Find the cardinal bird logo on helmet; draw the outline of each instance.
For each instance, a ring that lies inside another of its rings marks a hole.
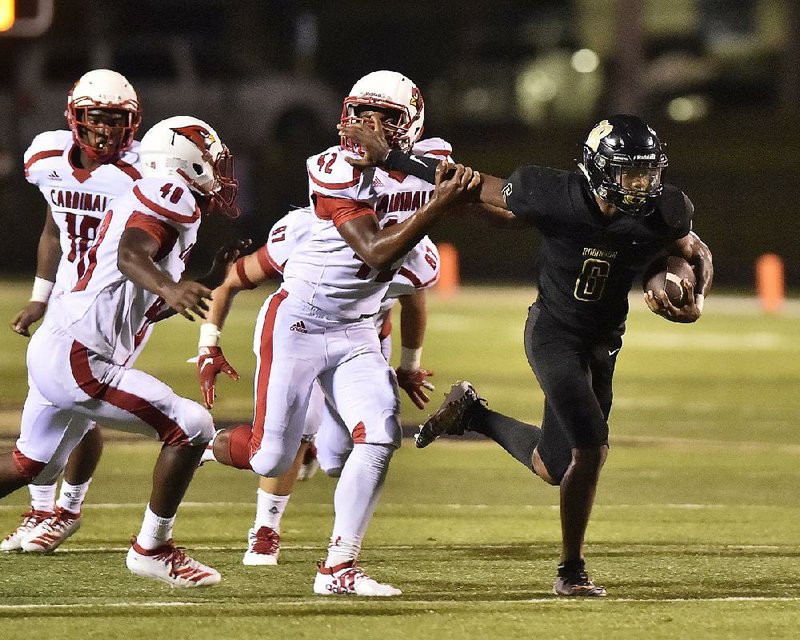
[[[170,129],[174,132],[188,139],[194,144],[203,152],[209,151],[211,146],[216,140],[213,134],[203,127],[199,125],[190,125],[182,127]]]

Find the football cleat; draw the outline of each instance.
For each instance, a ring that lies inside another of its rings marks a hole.
[[[41,522],[22,540],[21,545],[23,551],[37,553],[49,553],[54,551],[81,527],[81,514],[68,511],[60,507],[56,507],[55,513]]]
[[[298,470],[297,480],[302,481],[308,480],[317,472],[320,467],[317,457],[317,449],[313,442],[311,442],[305,452],[303,458],[302,462]]]
[[[364,571],[357,564],[354,560],[331,567],[327,567],[322,563],[318,563],[318,571],[315,578],[313,590],[316,595],[353,595],[373,597],[384,597],[397,596],[403,594],[400,590],[389,585],[380,583],[366,575]]]
[[[461,381],[452,385],[451,389],[438,410],[428,418],[424,424],[420,426],[419,431],[415,436],[416,448],[425,448],[441,435],[464,435],[463,418],[467,410],[472,406],[481,401],[471,383],[467,381]]]
[[[578,572],[565,575],[557,575],[553,589],[554,594],[558,596],[571,597],[607,597],[607,590],[602,586],[596,585],[589,579],[588,574],[583,570]]]
[[[221,574],[214,569],[201,563],[186,555],[183,548],[175,546],[171,539],[156,549],[147,550],[139,546],[134,535],[131,539],[131,547],[128,551],[126,558],[126,565],[129,570],[136,575],[165,582],[173,587],[182,587],[189,588],[215,585],[221,581]]]
[[[248,566],[264,566],[277,565],[280,548],[280,536],[278,532],[268,526],[263,526],[257,529],[251,528],[248,533],[248,548],[243,558],[242,563]]]
[[[22,514],[22,521],[19,526],[4,538],[0,543],[0,551],[15,551],[22,550],[22,542],[34,528],[46,519],[54,515],[52,511],[40,511],[36,510],[31,507],[26,513]]]

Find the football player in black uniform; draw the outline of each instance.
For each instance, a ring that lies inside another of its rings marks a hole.
[[[531,367],[546,397],[541,429],[489,410],[468,381],[455,384],[440,409],[425,422],[417,437],[417,447],[425,447],[440,435],[475,431],[495,440],[520,462],[547,482],[560,487],[562,553],[553,592],[562,596],[604,597],[607,590],[589,580],[584,561],[584,538],[600,472],[608,452],[608,419],[612,402],[612,378],[625,327],[629,294],[638,271],[662,252],[683,257],[695,268],[696,285],[683,281],[688,300],[682,308],[672,305],[664,291],[647,291],[644,296],[647,307],[672,322],[694,322],[699,318],[714,275],[710,250],[692,230],[693,203],[678,189],[661,181],[668,162],[658,136],[645,122],[633,115],[616,115],[597,124],[587,136],[577,171],[562,171],[536,166],[520,166],[507,180],[483,174],[479,195],[479,208],[511,226],[535,226],[543,236],[538,273],[538,298],[530,308],[525,330],[525,349]],[[374,163],[432,180],[434,166],[425,159],[382,148],[374,132],[363,125],[349,129],[344,134],[357,139],[368,152],[361,164]]]

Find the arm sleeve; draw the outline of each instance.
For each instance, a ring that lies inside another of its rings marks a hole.
[[[384,168],[388,171],[400,171],[409,175],[412,175],[431,184],[435,184],[435,171],[441,159],[428,156],[410,155],[396,149],[392,149],[384,162]]]

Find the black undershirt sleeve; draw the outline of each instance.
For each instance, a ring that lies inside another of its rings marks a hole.
[[[384,169],[392,171],[399,171],[419,178],[431,184],[435,184],[435,172],[440,160],[430,157],[424,156],[410,155],[399,150],[394,149],[389,152],[384,162]]]

